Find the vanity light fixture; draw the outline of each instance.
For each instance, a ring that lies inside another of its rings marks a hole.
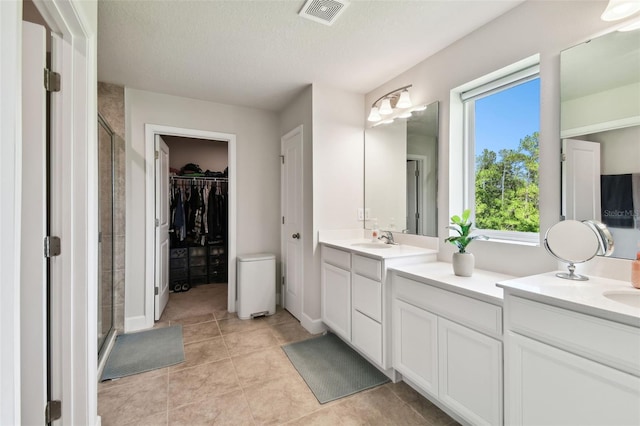
[[[370,113],[368,117],[368,121],[373,122],[379,122],[382,120],[382,116],[389,116],[397,112],[397,110],[410,108],[412,105],[408,89],[413,85],[407,85],[394,90],[378,98],[372,105]]]
[[[601,16],[601,19],[605,21],[614,21],[626,18],[640,11],[640,0],[610,0],[605,10]]]
[[[621,32],[625,32],[634,31],[640,29],[640,19],[636,19],[636,20],[629,23],[618,29],[617,31]]]

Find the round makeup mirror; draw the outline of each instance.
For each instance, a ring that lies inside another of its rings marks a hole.
[[[589,278],[575,273],[575,264],[585,262],[596,256],[601,249],[601,241],[599,237],[590,225],[579,221],[571,220],[565,220],[555,224],[546,231],[544,242],[544,246],[550,254],[559,260],[568,264],[568,272],[556,273],[558,277],[566,279],[584,281]]]

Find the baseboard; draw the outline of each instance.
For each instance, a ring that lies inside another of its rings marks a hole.
[[[150,326],[147,323],[147,317],[143,315],[140,316],[125,318],[124,323],[124,332],[127,333],[142,330],[148,329],[153,327],[153,320]]]
[[[306,314],[302,313],[301,325],[311,334],[320,334],[326,332],[327,328],[324,324],[321,319],[314,320],[308,317]]]

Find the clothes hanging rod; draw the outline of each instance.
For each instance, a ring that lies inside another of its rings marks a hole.
[[[197,180],[204,181],[215,181],[228,182],[228,178],[217,177],[201,176],[170,176],[171,181],[172,180],[184,180],[199,181]]]

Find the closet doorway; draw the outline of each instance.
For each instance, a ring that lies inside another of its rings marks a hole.
[[[227,310],[234,313],[236,296],[235,275],[236,228],[235,223],[235,135],[146,124],[145,129],[146,136],[147,182],[147,212],[146,289],[147,301],[145,305],[149,322],[159,319],[168,298],[168,291],[187,291],[194,285],[227,285]]]

